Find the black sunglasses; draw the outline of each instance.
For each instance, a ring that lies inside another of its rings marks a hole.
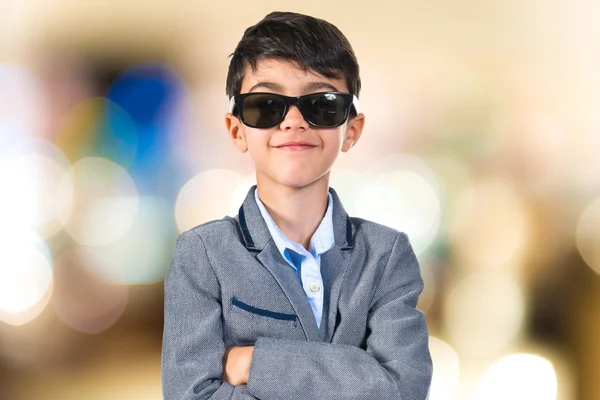
[[[297,106],[303,117],[310,125],[320,128],[332,128],[340,126],[345,123],[349,116],[351,107],[353,107],[357,115],[359,111],[359,105],[357,97],[351,93],[330,92],[314,93],[296,97],[291,97],[273,93],[263,93],[255,92],[236,95],[230,99],[230,112],[234,115],[238,115],[243,123],[249,127],[263,129],[271,128],[280,124],[284,119],[291,106]]]

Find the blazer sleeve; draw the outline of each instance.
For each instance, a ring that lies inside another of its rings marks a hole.
[[[164,399],[169,400],[223,399],[242,400],[257,398],[248,393],[246,385],[233,386],[221,379],[224,348],[219,283],[210,264],[204,244],[199,234],[193,231],[189,231],[182,234],[177,238],[170,266],[165,281],[165,309],[162,354],[162,387]]]
[[[367,321],[369,331],[365,349],[345,345],[316,342],[306,342],[260,337],[255,344],[247,388],[249,393],[261,399],[340,399],[423,400],[428,397],[433,368],[428,345],[429,337],[423,313],[416,308],[418,298],[424,287],[417,260],[406,235],[401,233],[396,238],[389,258],[375,291]]]

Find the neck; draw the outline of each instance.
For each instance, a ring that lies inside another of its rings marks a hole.
[[[263,181],[257,176],[257,189],[259,197],[272,218],[281,231],[289,238],[302,245],[305,249],[309,250],[310,239],[318,227],[324,216],[327,208],[329,175],[327,175],[309,185],[299,188],[290,187]]]

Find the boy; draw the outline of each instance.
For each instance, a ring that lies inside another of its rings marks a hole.
[[[328,22],[300,14],[275,12],[246,30],[231,59],[227,81],[230,110],[225,117],[227,130],[238,151],[251,153],[256,169],[257,185],[251,188],[236,217],[227,217],[195,227],[179,236],[165,284],[165,318],[162,367],[165,399],[403,399],[425,399],[428,394],[432,371],[427,329],[423,314],[415,308],[423,286],[417,262],[406,235],[387,227],[347,216],[335,191],[329,188],[329,172],[340,151],[347,152],[360,139],[365,119],[356,100],[360,89],[359,67],[352,49],[344,35]]]

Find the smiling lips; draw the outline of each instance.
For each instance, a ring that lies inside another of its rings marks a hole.
[[[294,141],[290,141],[274,147],[279,149],[291,151],[298,151],[307,150],[315,147],[317,146],[310,143]]]

